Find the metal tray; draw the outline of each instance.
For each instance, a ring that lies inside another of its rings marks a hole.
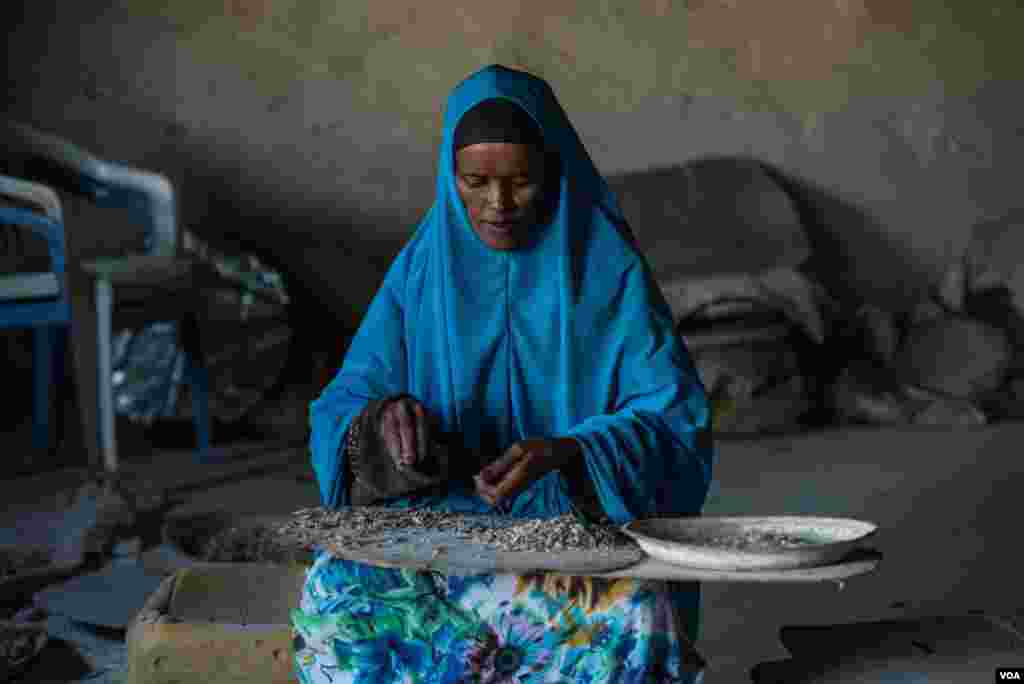
[[[632,545],[611,549],[601,552],[586,550],[565,550],[557,552],[501,551],[461,539],[448,533],[409,528],[391,531],[378,542],[355,548],[348,548],[329,543],[324,548],[335,557],[383,567],[399,567],[423,570],[434,570],[450,574],[499,573],[527,574],[547,572],[576,575],[593,575],[628,568],[647,558],[642,550]]]
[[[564,551],[557,554],[534,552],[513,552],[497,551],[456,538],[449,533],[411,529],[390,530],[385,536],[354,547],[344,547],[329,543],[323,548],[335,557],[382,567],[399,567],[423,570],[428,569],[458,574],[490,572],[508,572],[522,574],[541,572],[558,572],[566,574],[597,574],[626,568],[645,559],[647,555],[635,545],[603,552],[585,551]],[[315,555],[313,551],[296,546],[290,553],[258,558],[248,557],[232,561],[205,561],[201,552],[210,538],[224,530],[268,526],[287,521],[287,516],[234,515],[225,511],[168,517],[163,526],[163,546],[147,554],[143,562],[146,567],[163,572],[172,572],[185,567],[208,567],[240,562],[311,565]]]
[[[630,522],[623,527],[623,532],[633,538],[652,558],[682,567],[734,571],[781,570],[825,566],[835,563],[863,545],[878,529],[873,523],[851,519],[798,516],[655,518]]]
[[[736,570],[687,567],[647,557],[634,564],[622,562],[626,566],[616,570],[610,569],[620,564],[619,559],[604,558],[597,564],[594,558],[562,558],[555,570],[563,573],[605,577],[626,577],[680,581],[744,583],[800,583],[841,582],[875,571],[881,559],[881,553],[865,548],[858,548],[834,563],[814,567],[791,569],[754,569]],[[500,570],[506,572],[550,571],[551,558],[542,558],[540,554],[517,554],[513,557],[498,558],[495,554],[479,554],[480,550],[450,547],[435,556],[433,543],[422,540],[426,544],[412,552],[401,547],[358,552],[343,550],[342,556],[381,567],[404,567],[417,570],[428,569],[459,574]],[[170,574],[186,568],[222,572],[227,568],[248,566],[254,563],[205,562],[195,553],[196,545],[213,532],[226,526],[282,522],[284,517],[256,516],[239,516],[225,513],[207,514],[177,517],[165,530],[165,543],[143,555],[143,564],[149,570]],[[299,564],[308,567],[311,561]]]

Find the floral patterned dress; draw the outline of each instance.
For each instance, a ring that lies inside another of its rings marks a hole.
[[[436,572],[381,568],[334,558],[320,550],[306,577],[299,609],[291,611],[296,672],[302,684],[374,683],[439,684],[560,682],[565,683],[696,683],[702,681],[704,661],[687,639],[662,581],[593,578],[551,574],[525,575],[503,574],[447,575]]]

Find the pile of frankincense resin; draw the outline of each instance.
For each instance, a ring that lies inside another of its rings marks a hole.
[[[495,551],[528,552],[587,551],[597,553],[613,553],[627,549],[638,549],[634,542],[611,525],[582,522],[572,515],[565,515],[551,519],[519,519],[485,515],[460,514],[418,509],[394,509],[379,507],[351,507],[335,511],[323,508],[312,508],[295,511],[289,520],[276,526],[277,533],[295,540],[306,548],[315,546],[353,549],[401,540],[403,534],[430,533],[443,533],[465,543],[479,545]]]

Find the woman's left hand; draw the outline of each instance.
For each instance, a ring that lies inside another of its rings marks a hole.
[[[529,439],[515,443],[498,459],[484,468],[474,478],[477,493],[483,499],[493,506],[504,500],[515,496],[537,480],[551,472],[567,465],[574,459],[582,456],[582,451],[578,442],[570,437],[557,439]]]

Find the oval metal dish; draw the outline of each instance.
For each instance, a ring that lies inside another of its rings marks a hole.
[[[630,522],[623,527],[623,532],[633,538],[651,557],[683,567],[732,571],[777,570],[817,567],[835,563],[863,544],[878,528],[873,523],[851,519],[798,516],[655,518]]]
[[[440,570],[449,574],[492,573],[512,573],[521,575],[548,572],[569,575],[591,575],[620,570],[637,564],[646,558],[645,552],[631,544],[600,552],[582,549],[553,552],[502,551],[443,532],[425,531],[413,528],[390,530],[378,542],[351,548],[335,543],[325,545],[326,549],[336,557],[384,567],[397,567]]]

